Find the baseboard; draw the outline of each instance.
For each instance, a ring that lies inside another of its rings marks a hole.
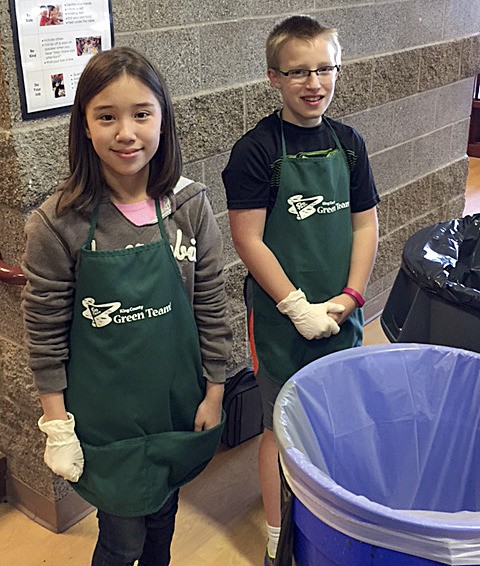
[[[55,533],[59,533],[63,532],[92,512],[94,508],[84,500],[75,492],[71,491],[64,497],[57,501],[53,501],[41,494],[37,492],[17,478],[10,476],[7,472],[6,485],[6,498],[9,503],[24,513],[32,520]]]

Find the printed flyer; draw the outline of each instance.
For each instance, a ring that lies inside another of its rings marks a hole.
[[[97,52],[110,49],[113,42],[113,34],[111,12],[109,0],[70,0],[57,4],[43,4],[37,2],[13,0],[15,6],[11,9],[16,47],[17,69],[21,91],[22,111],[25,118],[35,118],[69,106],[73,105],[77,82],[88,60]]]

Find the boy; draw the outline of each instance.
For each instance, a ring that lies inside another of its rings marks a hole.
[[[232,237],[237,252],[249,271],[246,283],[246,295],[249,318],[249,332],[255,371],[261,392],[265,427],[259,449],[259,474],[268,533],[265,565],[273,564],[280,531],[280,484],[277,449],[273,433],[273,406],[282,385],[298,370],[311,361],[338,350],[361,345],[362,337],[364,293],[372,270],[377,247],[378,231],[375,207],[379,201],[363,140],[353,128],[323,116],[333,97],[341,61],[341,51],[336,30],[324,27],[309,16],[293,16],[278,24],[269,35],[266,46],[268,77],[272,86],[280,91],[284,107],[262,120],[236,143],[223,174],[227,195]]]

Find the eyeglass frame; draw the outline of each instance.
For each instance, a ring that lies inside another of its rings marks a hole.
[[[326,65],[322,67],[315,69],[291,69],[287,71],[283,71],[277,68],[273,70],[290,79],[297,80],[299,79],[307,81],[310,77],[313,72],[320,79],[321,77],[325,77],[329,78],[334,76],[332,75],[322,75],[319,73],[323,70],[329,69],[333,72],[334,69],[336,69],[338,75],[341,69],[341,65],[336,64],[334,65]],[[303,71],[309,73],[304,77],[294,77],[289,74],[294,71]]]

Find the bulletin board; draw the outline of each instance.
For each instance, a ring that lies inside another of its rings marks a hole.
[[[39,0],[9,0],[13,31],[19,90],[23,120],[35,119],[68,111],[74,100],[78,80],[86,64],[95,53],[111,49],[113,45],[113,26],[110,0],[62,0],[58,3],[44,4]]]

